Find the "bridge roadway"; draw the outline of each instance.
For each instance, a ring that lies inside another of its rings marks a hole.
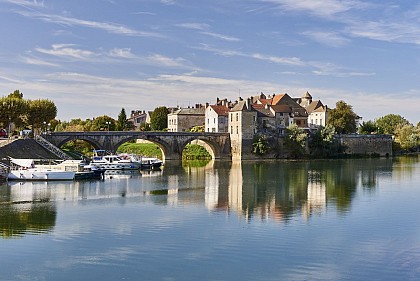
[[[186,145],[195,140],[200,140],[207,144],[210,149],[214,159],[231,159],[231,146],[229,133],[210,133],[204,132],[200,133],[188,132],[145,132],[123,131],[96,131],[92,132],[52,132],[42,136],[47,140],[59,148],[69,141],[78,140],[82,140],[88,142],[96,149],[103,149],[112,152],[116,152],[117,148],[124,143],[132,140],[141,139],[153,142],[162,150],[164,156],[164,160],[182,160],[182,152]]]

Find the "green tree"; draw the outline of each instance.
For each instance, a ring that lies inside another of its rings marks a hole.
[[[205,132],[205,125],[200,125],[202,126],[195,126],[190,129],[190,132]]]
[[[106,115],[105,115],[94,118],[91,122],[89,131],[115,131],[116,125],[116,121],[112,118]]]
[[[412,150],[418,146],[420,138],[418,129],[411,124],[405,124],[407,125],[398,126],[395,130],[396,139],[395,140],[400,146],[403,150],[408,150],[408,151]]]
[[[355,133],[357,129],[357,121],[359,117],[353,110],[351,105],[349,105],[343,101],[338,101],[336,104],[336,108],[332,109],[328,112],[328,116],[327,125],[333,126],[338,134],[346,134]]]
[[[153,112],[151,116],[151,126],[152,130],[159,131],[164,130],[166,127],[167,129],[167,117],[169,113],[169,111],[167,107],[163,106],[161,107],[157,107]]]
[[[1,108],[0,113],[0,122],[4,128],[8,128],[8,132],[12,127],[13,123],[15,127],[19,127],[23,126],[26,117],[26,113],[28,105],[27,101],[22,98],[22,96],[18,90],[15,91],[8,96],[0,98],[0,104]]]
[[[377,132],[377,128],[375,122],[369,120],[369,121],[361,123],[358,129],[358,132],[361,134],[370,134],[375,133]]]
[[[338,153],[339,146],[334,137],[335,135],[335,131],[334,127],[328,125],[319,129],[311,138],[309,144],[310,152],[313,157],[320,158],[324,158],[334,156]]]
[[[263,155],[267,153],[269,150],[269,143],[266,136],[264,135],[255,135],[253,139],[252,148],[252,153],[259,155]]]
[[[305,154],[306,150],[306,143],[308,136],[306,132],[295,124],[293,124],[286,128],[286,134],[285,143],[287,148],[290,152],[291,156],[295,158],[301,157]]]
[[[378,133],[383,134],[390,134],[395,135],[396,133],[396,129],[400,126],[408,125],[410,124],[405,118],[400,115],[394,114],[389,114],[375,120],[375,124],[378,129]]]
[[[139,127],[139,131],[150,131],[152,130],[150,124],[148,123],[142,122],[144,123],[141,123]]]
[[[118,116],[118,118],[116,128],[117,131],[122,131],[131,130],[133,126],[133,124],[127,120],[127,116],[124,108],[122,108],[120,113]]]
[[[26,113],[26,123],[32,127],[33,132],[38,129],[45,131],[48,129],[47,124],[51,125],[50,122],[52,120],[56,117],[57,113],[57,109],[54,103],[47,99],[39,99],[37,100],[28,100],[28,105]]]

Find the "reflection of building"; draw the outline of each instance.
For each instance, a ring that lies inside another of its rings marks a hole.
[[[326,188],[325,183],[318,180],[310,180],[308,183],[307,195],[307,199],[306,203],[303,207],[302,214],[307,219],[313,214],[321,214],[326,208]]]
[[[236,211],[238,211],[237,212],[239,216],[242,212],[242,197],[243,199],[242,192],[243,182],[242,169],[242,165],[241,161],[233,161],[232,164],[229,175],[229,188],[228,195],[229,209]]]

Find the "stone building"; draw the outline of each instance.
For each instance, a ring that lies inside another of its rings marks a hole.
[[[151,113],[150,111],[138,110],[132,110],[129,118],[127,118],[127,121],[131,122],[134,126],[134,130],[137,131],[142,123],[150,123],[150,117]]]
[[[257,133],[257,111],[252,108],[250,99],[245,100],[239,99],[235,106],[230,110],[229,115],[229,131],[231,140],[232,156],[235,159],[244,159],[243,156],[250,155],[251,151],[252,143],[254,135]]]
[[[205,107],[199,104],[198,104],[193,108],[181,108],[174,111],[168,114],[168,132],[185,132],[190,131],[191,128],[197,126],[201,126],[205,124]]]
[[[312,96],[307,91],[301,98],[297,99],[297,101],[301,106],[305,108],[308,114],[308,127],[312,129],[315,129],[321,126],[325,127],[326,125],[327,120],[328,116],[328,107],[323,105],[323,103],[319,100],[312,101]]]

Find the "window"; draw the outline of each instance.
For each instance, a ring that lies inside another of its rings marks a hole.
[[[256,116],[253,116],[253,125],[255,125],[256,121]]]
[[[233,126],[231,126],[231,134],[233,134]]]
[[[207,120],[207,124],[209,124],[209,117]]]
[[[233,119],[233,113],[230,113],[230,120],[232,123]]]
[[[216,124],[216,118],[214,118],[214,124]]]
[[[236,134],[239,134],[239,130],[237,125],[236,128]]]
[[[239,113],[236,113],[236,121],[238,121],[239,117]]]

